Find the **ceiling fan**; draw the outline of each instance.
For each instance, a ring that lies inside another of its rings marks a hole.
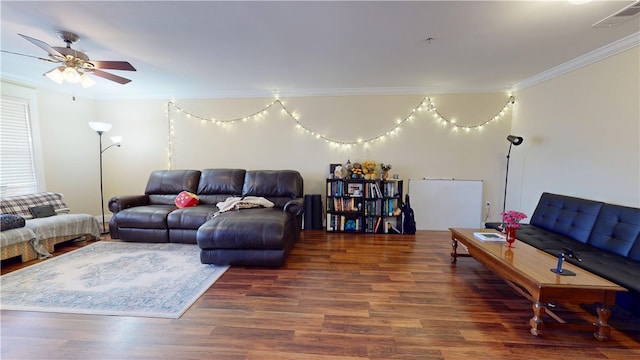
[[[106,69],[132,71],[137,71],[129,62],[123,61],[102,61],[90,60],[88,56],[83,52],[71,48],[71,44],[79,40],[79,36],[73,33],[61,30],[56,32],[59,38],[66,42],[66,47],[51,46],[43,41],[21,34],[17,34],[44,50],[48,53],[49,58],[44,58],[21,54],[17,54],[60,64],[61,65],[44,74],[46,76],[55,82],[61,84],[65,81],[72,83],[79,83],[86,88],[94,85],[95,81],[86,75],[91,73],[97,76],[122,84],[128,83],[132,80],[120,76],[103,71],[100,69]]]

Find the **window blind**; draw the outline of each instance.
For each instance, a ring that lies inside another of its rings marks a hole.
[[[0,197],[25,194],[38,192],[33,152],[33,143],[31,129],[29,106],[28,100],[24,99],[2,96],[0,106]]]

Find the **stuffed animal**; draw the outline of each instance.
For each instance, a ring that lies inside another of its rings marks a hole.
[[[342,166],[340,165],[339,165],[334,168],[334,177],[337,179],[341,179],[343,176],[342,170]]]
[[[363,169],[361,164],[357,162],[355,163],[354,163],[351,169],[352,177],[353,178],[359,179],[360,178],[363,176]]]
[[[377,163],[373,161],[364,161],[363,164],[363,172],[365,179],[369,180],[378,178],[378,173],[376,169],[377,167]]]
[[[345,163],[344,168],[348,173],[350,173],[352,169],[352,164],[348,158],[348,161]]]

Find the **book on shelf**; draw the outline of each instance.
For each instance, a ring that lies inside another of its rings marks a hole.
[[[362,202],[360,199],[356,200],[355,198],[333,198],[333,205],[329,204],[329,211],[336,211],[340,212],[347,211],[360,211],[362,208]]]
[[[343,182],[342,180],[335,180],[333,181],[327,182],[327,195],[330,196],[335,197],[339,197],[344,195]]]
[[[370,216],[380,216],[381,214],[381,200],[379,199],[376,199],[372,200],[368,200],[366,203],[366,211],[365,215]]]
[[[474,232],[473,234],[476,239],[483,241],[506,241],[505,237],[503,234],[491,232]]]
[[[383,196],[380,188],[378,184],[379,183],[373,183],[375,191],[378,197],[382,198]]]
[[[374,233],[378,233],[379,228],[381,223],[382,218],[380,217],[378,217],[374,230]]]
[[[376,182],[367,182],[366,185],[365,192],[365,196],[371,198],[382,198],[382,193],[380,189],[380,188]]]
[[[393,182],[385,182],[384,185],[384,193],[386,197],[390,197],[397,196],[397,194],[395,194],[395,183]]]

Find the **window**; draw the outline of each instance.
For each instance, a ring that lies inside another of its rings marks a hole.
[[[0,106],[0,197],[38,192],[38,187],[34,157],[34,151],[31,119],[30,115],[29,100],[15,97],[11,97],[2,95]]]

